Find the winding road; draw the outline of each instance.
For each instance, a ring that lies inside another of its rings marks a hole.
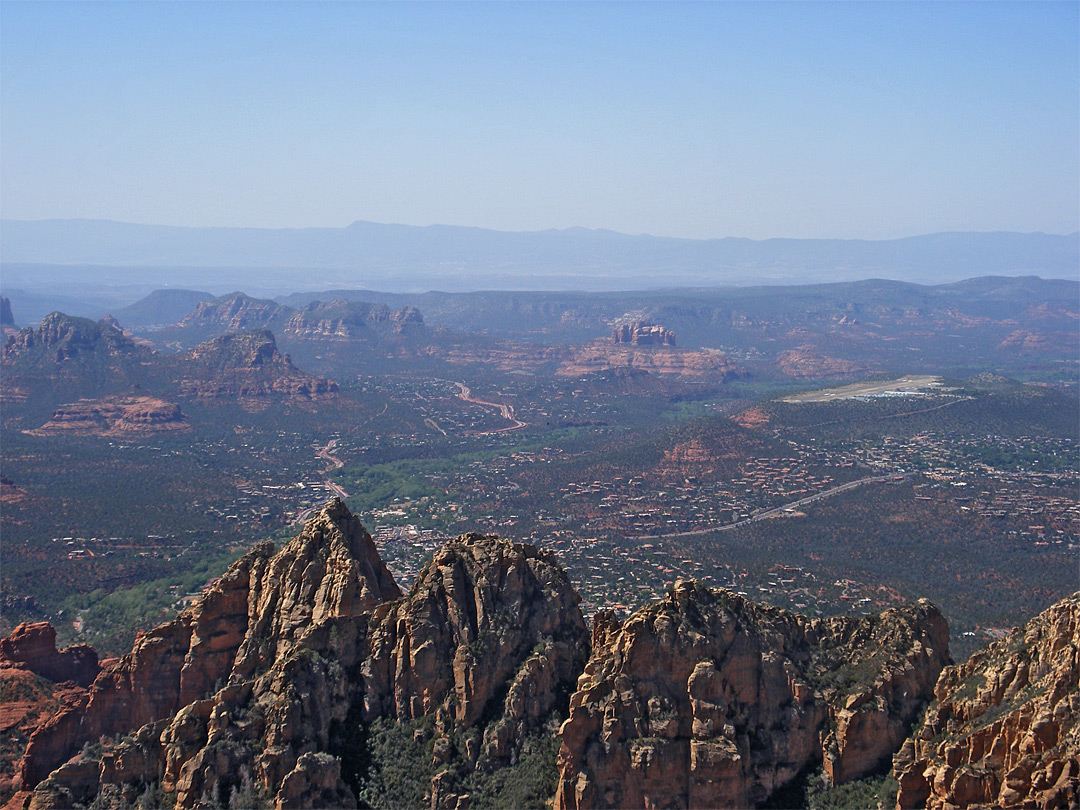
[[[330,462],[331,466],[322,472],[326,485],[336,494],[343,499],[347,498],[348,494],[338,485],[329,479],[329,475],[332,471],[340,469],[344,466],[344,462],[331,453],[337,446],[337,439],[333,439],[323,448],[315,456]]]
[[[513,423],[509,426],[488,431],[477,432],[477,435],[486,435],[517,430],[527,427],[527,423],[521,422],[515,418],[513,406],[507,404],[491,402],[477,399],[472,396],[471,389],[462,382],[456,382],[459,389],[458,397],[466,402],[498,409],[502,417]]]

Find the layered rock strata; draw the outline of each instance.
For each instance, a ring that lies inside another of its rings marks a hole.
[[[683,807],[748,807],[761,804],[810,767],[822,764],[835,783],[851,780],[881,768],[901,744],[948,659],[948,629],[940,613],[926,601],[862,619],[815,619],[752,603],[728,591],[680,581],[664,600],[642,609],[623,623],[601,613],[594,628],[592,653],[572,699],[569,719],[563,724],[556,808]]]
[[[935,690],[936,697],[920,730],[906,743],[893,764],[900,787],[897,808],[1021,808],[1063,808],[1080,806],[1080,592],[1054,605],[1004,640],[995,643],[963,664],[943,671]]]
[[[18,625],[9,637],[0,640],[0,667],[13,667],[27,670],[56,683],[71,681],[83,687],[88,686],[95,678],[99,670],[97,653],[91,647],[81,644],[68,647],[61,651],[56,650],[56,630],[48,622],[32,622]]]
[[[615,344],[631,344],[637,346],[676,346],[675,334],[664,327],[638,321],[630,323],[624,323],[616,327],[611,334]]]
[[[686,350],[667,345],[657,346],[640,346],[632,344],[595,341],[569,350],[565,359],[561,361],[556,371],[559,376],[578,376],[616,369],[633,369],[667,377],[673,377],[687,380],[702,379],[719,382],[738,372],[738,368],[726,354],[714,349]]]
[[[97,400],[85,399],[59,406],[50,420],[34,431],[27,431],[33,435],[50,435],[54,434],[75,435],[121,436],[137,433],[151,433],[180,430],[186,430],[190,428],[178,405],[161,399],[145,396],[116,396]]]

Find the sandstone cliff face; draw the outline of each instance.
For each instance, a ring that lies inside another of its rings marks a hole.
[[[674,347],[676,343],[675,334],[669,330],[660,326],[638,321],[631,323],[624,323],[613,330],[612,336],[615,343],[631,344],[637,346],[643,345],[668,346]]]
[[[62,707],[84,699],[86,689],[72,680],[53,682],[21,664],[0,661],[0,803],[7,807],[9,799],[13,801],[12,807],[22,807],[20,799],[25,800],[28,794],[19,794],[12,800],[19,786],[18,773],[20,762],[31,735],[48,721]]]
[[[0,639],[0,666],[9,666],[25,669],[54,682],[72,681],[83,687],[88,686],[94,679],[99,671],[97,654],[90,646],[79,644],[58,651],[55,644],[56,630],[45,621],[19,624],[8,638]]]
[[[217,584],[206,592],[198,603],[172,621],[138,637],[131,652],[99,674],[81,704],[64,709],[31,737],[21,768],[21,782],[26,789],[37,784],[86,743],[132,731],[149,722],[170,716],[195,695],[202,696],[210,685],[228,674],[230,659],[242,639],[247,624],[246,593],[253,569],[264,567],[270,552],[268,546],[260,546],[233,565]]]
[[[440,551],[404,599],[364,530],[340,501],[333,502],[310,520],[301,535],[277,554],[265,543],[241,559],[188,612],[136,640],[134,651],[98,677],[85,701],[64,711],[32,737],[22,768],[23,786],[36,786],[28,807],[62,807],[100,797],[106,802],[134,801],[152,784],[173,795],[180,808],[261,792],[281,807],[351,807],[356,794],[343,778],[339,740],[382,717],[394,720],[436,715],[431,750],[446,750],[451,732],[469,727],[480,730],[459,766],[475,768],[510,759],[523,738],[571,688],[587,653],[586,633],[575,594],[563,572],[546,553],[491,537],[465,536]],[[73,754],[87,741],[127,734],[97,762]],[[441,791],[442,801],[456,801],[452,790]],[[364,764],[346,761],[350,774]]]
[[[563,726],[556,808],[752,806],[763,802],[808,767],[821,762],[836,783],[857,778],[882,765],[900,745],[948,658],[948,630],[937,609],[925,602],[861,620],[841,618],[816,620],[749,602],[730,592],[681,581],[663,601],[642,609],[621,624],[602,614],[594,629],[593,650],[571,702],[570,717]]]
[[[1080,592],[1048,609],[1008,637],[972,657],[967,663],[944,670],[935,689],[936,701],[928,710],[923,727],[908,741],[893,763],[900,786],[897,808],[1010,807],[1064,808],[1080,806]]]

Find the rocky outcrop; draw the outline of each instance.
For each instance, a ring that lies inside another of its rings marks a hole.
[[[276,788],[297,765],[305,745],[326,747],[329,716],[320,716],[334,693],[346,687],[314,649],[327,650],[328,625],[338,620],[352,622],[400,593],[392,577],[382,563],[368,534],[342,503],[336,500],[309,520],[300,536],[275,555],[271,543],[260,544],[240,560],[177,619],[137,638],[133,651],[98,676],[85,702],[62,712],[31,738],[22,768],[22,785],[39,785],[37,799],[50,807],[48,796],[62,796],[67,788],[63,768],[48,775],[88,741],[136,732],[107,755],[99,767],[99,782],[137,791],[157,781],[185,807],[195,806],[208,791],[230,790],[258,766]],[[255,762],[251,744],[258,742],[266,746],[259,764]],[[263,715],[261,705],[272,705],[279,714]]]
[[[27,432],[34,435],[126,436],[135,433],[152,433],[190,429],[178,405],[157,398],[145,396],[118,396],[96,400],[86,399],[62,405],[55,410],[53,417],[39,428]]]
[[[996,349],[1000,351],[1010,351],[1022,354],[1035,354],[1046,351],[1050,346],[1050,341],[1045,334],[1023,329],[1018,329],[1011,332],[997,345]]]
[[[640,321],[617,325],[612,334],[613,341],[617,344],[630,344],[636,346],[676,346],[675,333],[663,327]]]
[[[336,300],[326,303],[314,302],[296,312],[285,324],[284,334],[290,337],[308,339],[337,340],[357,340],[371,337],[372,333],[369,326],[373,309],[372,305],[342,300]]]
[[[716,460],[713,453],[701,439],[696,438],[676,444],[666,451],[659,467],[660,474],[665,477],[673,475],[686,477],[704,475],[713,471],[716,465]]]
[[[332,399],[337,393],[337,383],[302,371],[294,366],[289,356],[280,354],[272,333],[266,330],[224,335],[202,343],[186,356],[185,378],[180,383],[181,395],[207,400],[233,400],[252,411],[267,407],[273,399],[297,403],[313,403]]]
[[[523,736],[536,728],[569,693],[586,658],[588,633],[578,606],[579,598],[552,554],[490,536],[468,534],[442,548],[424,570],[407,598],[393,607],[371,635],[371,652],[362,669],[367,689],[364,698],[364,718],[416,719],[440,711],[457,725],[466,729],[493,715],[499,718],[485,727],[482,743],[471,759],[508,760]]]
[[[5,366],[30,367],[59,364],[90,356],[97,356],[104,359],[121,357],[130,359],[141,351],[132,340],[115,327],[85,319],[54,312],[43,318],[37,328],[26,328],[9,338],[3,347],[2,361]]]
[[[900,785],[897,808],[1063,808],[1080,806],[1080,592],[1058,603],[1003,640],[995,643],[962,665],[944,670],[935,688],[936,700],[927,712],[924,724],[894,759],[895,772]]]
[[[92,684],[86,700],[62,711],[31,737],[22,765],[21,780],[23,786],[34,786],[88,742],[129,732],[147,723],[171,716],[193,698],[206,696],[211,686],[228,675],[232,659],[245,635],[248,622],[247,596],[253,573],[265,569],[270,553],[270,545],[260,545],[239,561],[189,609],[172,621],[137,637],[133,651],[100,673]]]
[[[53,682],[20,665],[8,662],[0,665],[0,805],[18,807],[29,797],[27,793],[18,794],[13,804],[8,805],[19,784],[17,777],[20,761],[31,735],[55,714],[59,706],[79,701],[85,694],[85,688],[72,681]]]
[[[0,667],[9,666],[23,668],[54,682],[72,681],[81,686],[88,686],[94,679],[99,671],[97,653],[87,645],[74,645],[58,651],[55,643],[56,631],[47,621],[19,624],[9,637],[0,639]]]
[[[718,350],[710,349],[693,350],[679,349],[672,346],[638,346],[629,344],[598,341],[567,350],[555,373],[560,376],[575,376],[620,369],[630,369],[689,380],[703,379],[713,383],[720,382],[737,372],[737,367],[726,354]]]
[[[777,357],[777,365],[784,375],[796,379],[842,378],[866,373],[866,368],[855,362],[828,356],[822,354],[809,345],[804,345],[781,353]]]
[[[237,332],[275,327],[291,313],[290,308],[281,306],[270,300],[256,299],[238,291],[227,295],[199,302],[193,311],[180,320],[178,325],[183,328],[212,328],[219,331],[230,332]]]
[[[680,581],[664,600],[642,609],[621,624],[602,614],[594,629],[592,653],[571,702],[570,718],[563,724],[556,808],[752,806],[763,802],[810,766],[822,764],[835,783],[857,778],[883,766],[901,744],[948,659],[948,630],[939,612],[926,601],[863,619],[814,619],[751,603],[728,591]]]
[[[276,554],[264,543],[236,563],[196,604],[173,621],[139,637],[132,652],[97,678],[87,699],[65,710],[32,737],[22,768],[22,785],[35,787],[29,807],[58,807],[100,798],[106,803],[133,802],[153,787],[173,796],[179,808],[260,795],[272,797],[277,807],[355,807],[354,775],[370,766],[347,741],[362,738],[375,721],[426,718],[428,757],[439,756],[442,767],[429,795],[455,796],[456,774],[509,762],[561,699],[564,707],[587,653],[587,633],[569,580],[548,553],[491,537],[468,534],[439,551],[404,599],[379,557],[368,534],[340,501],[333,501],[310,520],[299,537]],[[123,735],[97,763],[75,754],[85,741]],[[471,743],[455,751],[462,730],[469,730]]]
[[[22,502],[31,499],[29,493],[6,476],[0,475],[0,503],[13,504]],[[0,601],[0,608],[4,604]]]
[[[285,323],[284,334],[292,338],[338,341],[361,341],[376,342],[381,333],[399,334],[410,324],[422,326],[424,322],[419,310],[409,307],[392,310],[385,305],[379,305],[342,299],[338,299],[325,303],[316,301],[295,312]]]
[[[0,296],[0,327],[15,327],[15,322],[13,316],[10,299],[6,297]]]

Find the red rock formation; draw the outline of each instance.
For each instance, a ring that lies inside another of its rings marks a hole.
[[[132,340],[115,327],[55,312],[42,319],[37,328],[24,328],[5,342],[0,362],[6,366],[40,365],[45,362],[51,364],[62,364],[81,356],[98,356],[114,358],[145,356]]]
[[[19,624],[9,637],[0,640],[0,665],[9,664],[24,668],[54,682],[72,681],[84,687],[89,685],[99,672],[98,659],[94,650],[86,645],[75,645],[58,652],[55,643],[56,631],[47,621]]]
[[[630,344],[636,346],[676,346],[675,334],[661,326],[650,324],[640,321],[629,323],[624,323],[616,327],[612,334],[613,341],[617,344]]]
[[[774,608],[755,605],[730,592],[681,581],[666,599],[638,611],[619,627],[606,616],[594,632],[594,649],[572,699],[570,718],[563,724],[556,808],[753,806],[762,802],[809,766],[823,762],[837,782],[859,777],[879,766],[898,748],[947,659],[948,630],[938,611],[926,602],[866,619],[812,620]]]
[[[202,343],[185,357],[188,362],[180,388],[181,395],[207,400],[237,400],[249,410],[265,409],[271,400],[305,403],[333,400],[338,388],[335,382],[303,372],[294,366],[289,356],[279,354],[273,335],[264,329],[250,332],[224,335]]]
[[[936,701],[928,710],[923,726],[906,744],[893,763],[900,786],[897,807],[904,808],[1063,808],[1080,806],[1080,592],[1048,609],[1002,641],[993,644],[962,665],[945,669],[935,687]]]
[[[137,637],[133,651],[97,675],[85,703],[61,712],[31,737],[22,766],[21,782],[26,788],[37,784],[89,741],[132,731],[147,723],[170,716],[195,696],[201,697],[211,685],[228,674],[232,656],[243,637],[248,620],[246,598],[252,570],[264,567],[270,552],[269,544],[263,544],[236,563],[196,604],[169,623]]]
[[[18,503],[27,500],[31,497],[27,491],[19,486],[13,481],[5,476],[0,475],[0,503],[7,503],[11,504]]]
[[[795,379],[811,379],[845,377],[866,373],[866,368],[858,363],[823,355],[807,344],[781,353],[777,357],[777,363],[782,373]]]
[[[48,722],[62,706],[71,705],[85,699],[86,688],[68,680],[56,683],[34,672],[23,663],[4,661],[0,663],[0,804],[6,803],[19,786],[18,775],[22,755],[33,732]],[[22,807],[22,801],[29,797],[25,793],[14,799],[15,806]]]
[[[1035,354],[1046,351],[1050,346],[1050,341],[1046,335],[1024,329],[1018,329],[1011,332],[997,345],[996,349],[1002,351],[1007,350],[1025,354]]]
[[[614,344],[602,341],[596,341],[567,351],[556,372],[560,376],[578,376],[613,369],[629,368],[665,376],[671,375],[684,379],[706,379],[713,382],[719,382],[738,371],[736,365],[722,352],[712,349],[690,350],[676,348],[672,346],[638,346],[624,343]]]
[[[660,475],[697,476],[704,475],[713,471],[716,461],[715,457],[700,439],[694,439],[677,444],[666,452],[659,466]]]
[[[240,561],[187,612],[138,639],[133,652],[98,677],[86,702],[65,711],[32,737],[23,770],[24,785],[36,785],[30,806],[58,807],[95,798],[134,802],[150,784],[158,784],[182,808],[195,807],[238,790],[266,791],[280,807],[355,807],[355,797],[342,778],[342,761],[332,753],[331,729],[386,718],[406,719],[434,713],[438,735],[473,726],[480,732],[461,767],[486,768],[515,756],[522,741],[570,690],[586,655],[586,635],[575,592],[550,554],[490,537],[467,535],[440,551],[403,600],[365,530],[338,500],[311,518],[299,537],[275,555],[263,544]],[[78,756],[63,764],[86,740],[133,731],[91,767]],[[349,762],[350,773],[363,763]]]
[[[499,721],[486,729],[481,751],[489,759],[506,759],[524,734],[535,728],[555,707],[559,691],[571,687],[584,663],[588,633],[578,606],[579,598],[552,554],[490,536],[471,534],[445,545],[425,568],[407,599],[394,606],[371,635],[371,653],[362,668],[367,689],[364,700],[364,717],[419,718],[442,709],[462,727],[469,728],[497,709],[490,702],[504,694]]]
[[[768,424],[770,420],[770,416],[766,409],[759,406],[754,406],[731,417],[732,421],[747,429],[756,429]]]
[[[178,322],[180,327],[203,327],[212,326],[227,332],[238,332],[249,330],[266,328],[287,317],[291,309],[279,305],[272,301],[252,298],[240,292],[234,293],[198,303],[195,309]]]
[[[52,418],[38,429],[27,432],[33,435],[49,435],[62,434],[73,435],[122,436],[137,433],[154,433],[166,431],[185,430],[190,428],[177,404],[146,396],[117,396],[97,400],[85,399],[62,405],[56,409]]]

